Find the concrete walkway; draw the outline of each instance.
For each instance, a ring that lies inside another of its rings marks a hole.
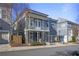
[[[57,47],[68,46],[75,45],[79,45],[77,44],[70,43],[66,44],[54,43],[56,44],[51,45],[39,46],[24,46],[16,47],[12,47],[8,44],[0,45],[0,52],[12,51],[25,50],[33,49],[44,48]]]

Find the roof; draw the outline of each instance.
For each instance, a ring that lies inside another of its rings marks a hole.
[[[36,14],[43,16],[49,16],[47,14],[43,13],[30,9],[27,9],[30,10],[29,12]],[[27,11],[27,10],[26,10],[26,11]]]
[[[48,20],[53,21],[57,21],[59,20],[53,19],[48,17]]]
[[[35,14],[46,17],[49,16],[47,14],[43,13],[30,9],[24,9],[18,16],[18,18],[23,15],[27,10],[29,12],[27,13],[31,13]],[[16,19],[13,24],[17,21]]]
[[[31,13],[35,14],[46,17],[49,16],[47,14],[43,13],[30,9],[24,9],[19,15],[19,17],[25,13],[27,11],[29,12],[27,13]]]
[[[78,23],[68,20],[63,18],[59,18],[60,21],[57,22],[67,22],[77,25],[79,25]]]

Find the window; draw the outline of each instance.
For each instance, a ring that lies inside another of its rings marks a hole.
[[[30,24],[32,27],[32,20],[30,20]]]
[[[31,18],[30,23],[30,25],[32,28],[37,27],[41,27],[41,20],[39,20],[36,18]]]
[[[38,27],[41,27],[41,22],[42,21],[38,20]]]
[[[48,27],[48,21],[46,21],[46,27]]]
[[[45,26],[44,21],[44,20],[41,21],[42,25],[41,24],[42,28],[43,30]]]
[[[32,20],[30,20],[31,24],[30,23],[32,29],[34,26],[34,21]]]
[[[71,28],[73,26],[70,24],[68,24],[68,28]]]
[[[36,27],[41,27],[41,20],[37,19],[34,19],[34,23]]]
[[[2,18],[6,18],[6,10],[3,9],[2,12]]]
[[[61,27],[66,27],[66,24],[62,24]]]
[[[45,27],[48,27],[48,21],[44,21],[44,23]]]
[[[37,19],[35,17],[34,20],[35,27],[37,27]]]
[[[2,27],[0,27],[0,30],[2,30]]]
[[[52,25],[52,28],[56,29],[56,24],[54,23],[50,24]]]

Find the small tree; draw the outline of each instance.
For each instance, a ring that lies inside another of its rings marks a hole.
[[[76,37],[74,36],[72,36],[72,42],[76,42]]]

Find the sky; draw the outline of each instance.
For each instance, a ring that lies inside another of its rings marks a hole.
[[[54,19],[57,19],[61,17],[62,18],[64,18],[71,21],[79,23],[79,4],[75,3],[29,3],[29,8],[34,10],[37,11],[44,13],[48,15],[50,15],[48,16]],[[22,5],[20,7],[24,7]],[[25,6],[26,6],[26,5],[25,4]],[[21,8],[21,9],[22,9],[23,8]]]

